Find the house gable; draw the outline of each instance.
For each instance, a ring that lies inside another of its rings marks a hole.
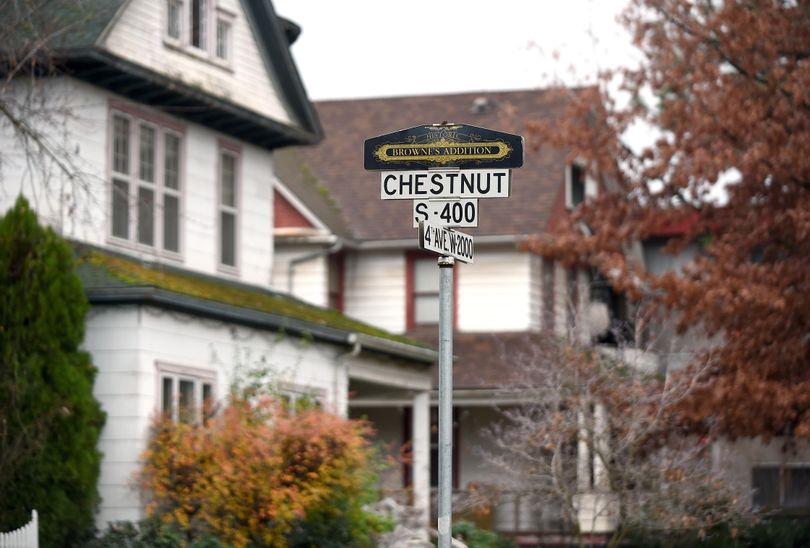
[[[163,111],[267,149],[318,142],[322,137],[321,125],[307,96],[288,47],[300,31],[296,25],[277,16],[270,0],[89,0],[78,9],[64,0],[57,0],[49,10],[40,10],[38,25],[46,35],[33,34],[24,28],[16,29],[4,46],[0,46],[0,58],[13,58],[15,44],[46,40],[50,58],[64,73],[137,102],[151,105]],[[193,6],[207,6],[204,49],[199,37],[190,38],[187,31],[168,30],[167,17],[172,5],[180,26],[191,24],[189,8]],[[64,31],[48,34],[53,27]]]
[[[130,0],[97,43],[100,48],[121,58],[206,93],[284,124],[298,125],[295,114],[278,83],[279,78],[262,52],[262,44],[257,40],[253,19],[239,0],[209,0],[203,3],[206,32],[200,37],[202,49],[191,45],[190,10],[191,0],[176,3],[180,12],[178,16],[180,38],[172,39],[167,32],[167,1]],[[216,23],[223,19],[231,26],[230,30],[228,58],[223,60],[216,55]]]

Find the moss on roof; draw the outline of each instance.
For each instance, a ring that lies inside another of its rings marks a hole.
[[[94,248],[80,247],[77,256],[77,271],[86,289],[113,289],[117,287],[152,287],[188,296],[252,310],[294,318],[317,325],[330,327],[400,342],[409,345],[427,348],[425,344],[407,337],[394,334],[350,318],[334,310],[315,306],[294,298],[267,290],[243,284],[192,273],[164,265],[140,262],[118,255],[114,255]]]

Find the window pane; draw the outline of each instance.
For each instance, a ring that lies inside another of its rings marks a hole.
[[[227,154],[221,154],[221,204],[230,207],[236,207],[236,191],[235,168],[235,160],[234,156]]]
[[[167,188],[175,190],[179,190],[180,147],[180,140],[178,136],[166,132],[165,137],[165,164],[164,183]]]
[[[754,467],[752,470],[752,486],[755,491],[753,498],[754,506],[758,508],[778,508],[780,504],[779,495],[779,467]]]
[[[177,0],[168,0],[167,21],[167,33],[169,37],[176,39],[180,39],[181,3]]]
[[[418,324],[429,324],[438,323],[439,319],[439,307],[438,296],[434,295],[428,295],[426,296],[416,296],[414,299],[414,322]]]
[[[113,180],[112,193],[112,235],[121,238],[128,239],[129,217],[129,204],[128,206],[129,183],[121,180]]]
[[[155,130],[148,126],[140,125],[140,137],[139,156],[140,160],[139,167],[139,176],[142,181],[154,182],[155,137]]]
[[[203,409],[203,418],[207,419],[211,417],[213,413],[213,386],[209,383],[204,383],[202,387]]]
[[[113,121],[113,170],[118,173],[129,174],[129,133],[130,123],[128,119],[118,116],[114,116]]]
[[[162,383],[161,411],[171,417],[172,410],[173,394],[173,379],[170,377],[164,377]]]
[[[179,200],[176,196],[165,194],[164,197],[163,222],[163,248],[169,251],[179,252]]]
[[[570,193],[572,206],[575,206],[584,201],[585,195],[585,182],[584,171],[582,167],[577,165],[572,165],[570,171],[571,180],[570,183]]]
[[[785,494],[783,506],[786,508],[810,508],[810,468],[806,467],[786,467],[784,471],[785,490]]]
[[[191,0],[191,41],[192,45],[201,49],[206,49],[206,37],[207,11],[206,0]]]
[[[429,292],[434,292],[438,293],[439,289],[439,271],[436,260],[430,259],[420,259],[414,261],[414,292],[418,293]]]
[[[234,214],[226,212],[221,212],[221,264],[231,266],[236,266],[235,257],[236,238],[235,229],[235,218]]]
[[[194,395],[194,382],[189,380],[179,380],[179,419],[183,422],[192,422],[194,419],[195,406]]]
[[[220,19],[217,22],[216,47],[216,56],[221,59],[227,60],[229,55],[228,49],[228,45],[231,26],[227,21]]]
[[[144,244],[154,246],[154,190],[140,186],[138,194],[138,242]]]

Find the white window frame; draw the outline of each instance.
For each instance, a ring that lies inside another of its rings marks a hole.
[[[231,67],[233,59],[235,19],[235,15],[218,7],[216,8],[215,13],[213,36],[213,42],[211,52],[213,60],[220,64]],[[225,42],[225,57],[219,57],[219,27],[220,23],[226,24],[228,30]]]
[[[220,143],[217,162],[217,191],[216,204],[217,234],[217,267],[219,271],[238,276],[241,259],[241,232],[239,228],[241,215],[241,192],[242,188],[241,165],[241,150],[236,147]],[[234,216],[234,265],[223,264],[222,247],[223,235],[222,216],[224,212]],[[223,204],[222,200],[223,180],[223,158],[226,154],[234,159],[234,206]]]
[[[295,413],[297,406],[297,401],[306,398],[311,399],[317,407],[322,409],[326,403],[327,390],[321,388],[311,387],[289,382],[280,382],[278,385],[279,397],[284,400],[286,406],[291,413]]]
[[[199,423],[203,421],[204,386],[209,385],[211,391],[210,402],[216,402],[217,394],[217,378],[216,371],[161,362],[156,362],[156,388],[155,409],[157,413],[165,414],[164,403],[164,379],[172,379],[171,409],[167,417],[176,421],[181,419],[179,402],[180,396],[180,381],[189,381],[193,383],[194,397],[194,410],[193,423]]]
[[[597,196],[598,192],[598,186],[596,182],[590,175],[586,167],[586,162],[578,158],[570,164],[566,165],[565,172],[565,205],[568,210],[571,210],[579,204],[573,204],[573,191],[572,187],[573,177],[572,171],[575,166],[582,171],[583,181],[583,202],[591,199]]]
[[[164,40],[167,44],[176,46],[177,47],[182,47],[184,41],[186,25],[185,23],[185,19],[187,0],[164,0],[164,24],[163,28],[164,32]],[[178,17],[178,24],[179,36],[175,37],[171,36],[169,31],[170,23],[170,4],[175,3],[179,6]]]
[[[220,6],[218,0],[164,0],[163,15],[163,35],[164,45],[168,47],[208,62],[231,72],[233,62],[237,14]],[[193,44],[192,11],[194,2],[203,2],[203,43],[200,47]],[[179,5],[179,37],[174,37],[169,34],[170,12],[170,5],[174,2]],[[226,24],[229,30],[225,46],[226,50],[226,58],[218,57],[218,28],[220,22]]]
[[[183,241],[184,181],[185,137],[182,131],[164,124],[150,116],[139,115],[117,105],[110,105],[108,131],[109,136],[108,171],[108,197],[107,202],[109,226],[106,232],[108,243],[118,246],[153,254],[158,254],[177,261],[183,261]],[[153,240],[151,245],[140,241],[139,196],[141,187],[153,191]],[[128,144],[128,173],[122,173],[114,170],[115,150],[115,136],[114,131],[116,118],[126,119],[129,125]],[[152,184],[140,178],[140,143],[142,127],[148,127],[155,131]],[[168,133],[179,139],[178,155],[178,189],[171,189],[165,186],[165,137]],[[166,195],[174,196],[178,200],[177,223],[177,250],[167,249],[165,245],[164,232],[164,204]],[[127,238],[115,234],[114,201],[116,195],[115,180],[125,181],[128,185],[127,206]]]
[[[125,113],[113,111],[110,116],[109,130],[110,144],[108,179],[109,183],[109,196],[107,202],[109,206],[109,227],[108,234],[111,239],[128,242],[133,238],[133,224],[131,198],[133,191],[134,181],[132,176],[133,166],[133,118]],[[116,150],[115,145],[116,141],[115,124],[116,119],[126,120],[128,125],[126,154],[127,158],[127,173],[115,170]],[[115,185],[116,181],[126,182],[127,186],[127,194],[125,198],[127,216],[126,221],[126,237],[115,234],[115,200],[120,197],[117,192]]]

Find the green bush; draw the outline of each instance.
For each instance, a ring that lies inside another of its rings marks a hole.
[[[118,522],[110,524],[102,536],[88,544],[88,548],[225,548],[225,544],[212,537],[205,537],[187,541],[180,530],[156,519],[145,519],[136,525],[131,522]]]
[[[637,531],[629,535],[626,544],[634,548],[686,548],[696,546],[708,548],[802,548],[810,546],[810,517],[800,516],[771,516],[749,527],[735,528],[721,526],[702,531],[692,531],[676,533],[663,531]]]
[[[453,537],[463,542],[470,548],[513,548],[514,544],[509,540],[500,536],[495,532],[479,528],[471,522],[467,521],[458,521],[453,524],[451,533]]]
[[[88,354],[78,349],[84,334],[84,319],[88,304],[79,280],[75,274],[72,250],[52,229],[41,227],[25,199],[20,197],[13,208],[0,219],[0,395],[0,530],[9,530],[27,523],[32,509],[36,509],[40,517],[39,533],[41,546],[79,546],[94,532],[94,513],[99,500],[96,486],[101,455],[95,447],[105,417],[92,393],[95,371]]]

